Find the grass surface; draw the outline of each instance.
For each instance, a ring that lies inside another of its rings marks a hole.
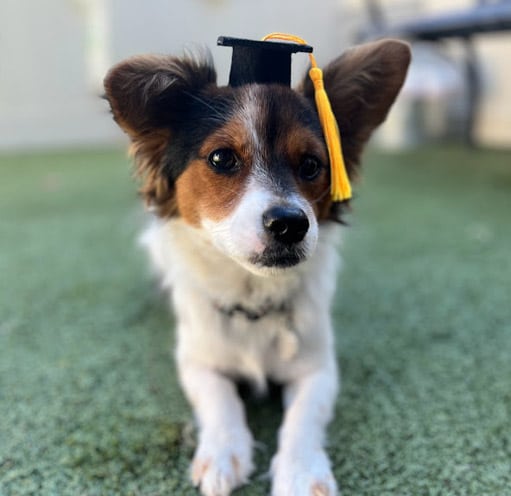
[[[511,495],[511,154],[444,148],[397,154],[370,154],[343,251],[345,263],[334,313],[338,331],[338,351],[343,377],[343,390],[329,435],[329,450],[344,496],[385,495]],[[171,356],[172,324],[165,299],[153,288],[144,258],[133,242],[142,219],[122,151],[6,156],[0,157],[0,495],[194,495],[186,474],[194,443],[189,410],[177,385]],[[257,451],[258,470],[253,484],[235,493],[241,496],[267,495],[270,483],[261,476],[268,467],[280,414],[277,401],[250,401],[250,421],[256,437],[267,447]]]

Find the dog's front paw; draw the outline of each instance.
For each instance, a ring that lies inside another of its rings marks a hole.
[[[314,452],[301,453],[283,452],[277,453],[273,459],[271,468],[272,476],[272,496],[335,496],[338,494],[336,482],[330,468],[330,464],[326,453],[319,449]]]
[[[228,496],[232,490],[247,482],[253,468],[252,459],[252,436],[247,432],[205,432],[201,433],[199,445],[196,451],[191,468],[191,476],[193,484],[198,487],[204,496]]]

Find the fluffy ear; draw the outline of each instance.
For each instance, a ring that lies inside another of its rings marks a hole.
[[[359,162],[362,149],[374,129],[384,121],[404,81],[411,56],[409,45],[397,40],[388,39],[353,47],[324,68],[324,84],[340,131],[345,159],[348,171],[352,177]],[[303,84],[303,92],[308,98],[313,98],[314,92],[311,81],[307,76]]]
[[[171,129],[182,119],[193,96],[206,86],[216,82],[216,74],[209,55],[202,60],[197,59],[147,55],[148,56],[136,56],[126,60],[113,67],[106,76],[104,82],[106,97],[109,102],[116,122],[133,138],[151,130],[161,128]]]
[[[186,120],[194,98],[203,88],[216,83],[216,74],[209,54],[201,59],[171,57],[167,56],[137,56],[126,60],[113,67],[106,76],[104,82],[106,97],[110,105],[114,118],[121,128],[128,133],[133,143],[131,151],[135,158],[136,172],[143,178],[141,192],[148,204],[154,206],[161,215],[175,215],[175,208],[172,182],[162,172],[165,166],[165,156],[173,134],[177,134],[181,123]]]

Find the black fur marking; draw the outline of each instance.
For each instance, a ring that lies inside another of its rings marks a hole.
[[[280,244],[273,246],[269,246],[265,248],[262,254],[251,256],[250,261],[252,264],[265,267],[286,268],[294,266],[304,260],[305,256],[302,249],[295,247],[291,247]]]
[[[204,92],[197,95],[186,95],[186,107],[177,116],[172,108],[173,118],[167,125],[171,128],[172,134],[167,150],[163,172],[170,181],[174,182],[185,169],[189,162],[198,156],[198,152],[205,139],[213,132],[226,124],[231,116],[236,103],[232,93],[210,94]]]

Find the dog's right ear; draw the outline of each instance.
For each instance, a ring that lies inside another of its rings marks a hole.
[[[197,94],[207,86],[216,83],[216,74],[210,54],[196,59],[190,57],[178,58],[167,56],[137,56],[126,60],[113,67],[106,76],[104,82],[106,97],[110,105],[114,118],[121,128],[130,136],[132,143],[131,152],[135,159],[136,173],[142,180],[140,192],[148,205],[155,209],[160,216],[175,216],[177,212],[174,195],[174,184],[164,171],[165,167],[173,164],[165,164],[168,147],[181,125],[189,116],[190,109]]]
[[[374,129],[384,121],[404,82],[411,56],[409,45],[401,40],[383,39],[351,48],[324,68],[324,83],[340,132],[346,165],[352,179],[356,172],[362,150]],[[312,100],[314,96],[314,87],[308,75],[303,82],[302,90],[305,96]]]
[[[195,59],[190,57],[180,58],[165,56],[144,55],[130,58],[113,67],[108,73],[104,81],[106,97],[110,104],[114,118],[119,125],[134,139],[153,130],[162,129],[172,130],[185,115],[194,93],[198,92],[209,84],[216,84],[216,74],[210,57]]]

